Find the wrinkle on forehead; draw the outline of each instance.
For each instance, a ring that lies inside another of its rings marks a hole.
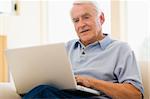
[[[90,5],[92,4],[81,4],[83,5],[80,4],[78,5],[73,5],[71,12],[71,17],[79,17],[85,14],[85,13],[89,13],[91,15],[95,15],[93,16],[97,15],[97,13],[93,6]]]

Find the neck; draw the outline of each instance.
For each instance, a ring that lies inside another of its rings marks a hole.
[[[82,42],[84,46],[86,46],[93,43],[97,41],[99,41],[103,39],[104,39],[105,35],[102,33],[98,33],[98,34],[96,38],[91,40],[87,42],[85,42],[81,40],[81,42]]]

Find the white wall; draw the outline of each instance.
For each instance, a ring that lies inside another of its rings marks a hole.
[[[70,10],[72,2],[71,0],[70,1],[60,0],[61,1],[56,0],[56,1],[53,0],[48,2],[48,27],[49,31],[48,40],[50,43],[61,42],[62,42],[75,38],[77,38],[74,29],[71,19],[70,14]]]
[[[7,35],[8,44],[8,48],[22,47],[27,46],[36,45],[41,43],[41,26],[40,21],[41,23],[40,16],[40,1],[19,1],[19,15],[4,16],[3,19],[4,22],[3,27],[3,31],[5,35]]]
[[[148,37],[149,39],[148,34],[149,34],[148,31],[148,21],[147,23],[148,19],[148,2],[147,2],[143,0],[141,0],[136,1],[128,1],[127,6],[128,6],[127,13],[127,33],[128,41],[132,48],[133,49],[140,60],[146,60],[148,59],[148,55],[147,51],[148,47]]]
[[[12,1],[13,0],[0,0],[0,14],[10,14],[14,11],[13,10],[12,7],[13,9]]]

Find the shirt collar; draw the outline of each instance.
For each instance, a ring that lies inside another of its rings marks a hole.
[[[109,36],[108,34],[104,34],[105,36],[105,38],[99,41],[100,44],[102,49],[105,49],[112,41],[112,40]]]
[[[112,41],[112,40],[109,36],[108,34],[104,34],[105,36],[105,38],[101,40],[98,41],[98,42],[102,49],[105,49]],[[83,45],[79,39],[75,41],[74,49],[75,47],[76,49],[79,45],[81,47]],[[94,43],[95,43],[95,42],[94,41]],[[92,45],[93,45],[93,44],[92,43]]]

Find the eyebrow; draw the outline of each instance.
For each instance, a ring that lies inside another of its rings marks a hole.
[[[86,13],[82,15],[82,17],[87,16],[93,16],[91,14],[87,13]]]
[[[92,16],[92,15],[88,13],[83,13],[85,14],[81,15],[81,17],[88,16]],[[72,20],[74,20],[78,18],[79,17],[75,18],[72,18]]]

